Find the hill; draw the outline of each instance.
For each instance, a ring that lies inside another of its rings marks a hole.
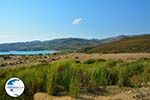
[[[91,46],[78,50],[77,52],[95,53],[135,53],[144,52],[142,53],[146,52],[150,52],[150,35],[147,34],[147,35],[132,36],[123,38],[119,40],[114,41],[106,43],[100,43],[100,44],[95,46]]]
[[[9,43],[0,44],[0,51],[17,51],[26,50],[24,51],[31,50],[63,50],[72,51],[80,48],[83,47],[91,46],[99,44],[100,41],[95,39],[88,40],[88,39],[72,38],[63,38],[61,39],[57,39],[45,41],[37,41],[25,42]]]
[[[112,37],[108,38],[99,40],[100,39],[89,39],[73,38],[64,38],[51,40],[43,41],[38,41],[22,42],[10,43],[6,43],[0,44],[0,51],[23,51],[21,50],[25,51],[38,50],[52,50],[69,51],[74,51],[91,46],[95,46],[101,43],[106,43],[122,39],[123,38],[127,37],[128,36],[120,35],[122,36]]]

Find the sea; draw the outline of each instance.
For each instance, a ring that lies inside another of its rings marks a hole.
[[[9,54],[18,55],[33,55],[44,54],[42,55],[48,54],[52,54],[58,52],[54,50],[39,50],[37,51],[13,51],[1,52],[0,50],[0,55],[11,55]]]

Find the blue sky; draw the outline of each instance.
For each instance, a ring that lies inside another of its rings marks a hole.
[[[47,40],[57,38],[75,37],[84,38],[96,38],[100,39],[124,34],[125,35],[130,35],[146,33],[150,33],[150,0],[0,0],[0,43],[9,42],[25,41],[38,40]]]

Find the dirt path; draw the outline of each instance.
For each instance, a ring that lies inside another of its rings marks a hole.
[[[105,96],[97,95],[90,94],[86,93],[88,94],[83,94],[78,97],[80,98],[75,99],[71,97],[67,96],[60,96],[62,97],[56,96],[58,97],[54,96],[49,96],[48,94],[44,93],[40,93],[40,92],[35,94],[34,96],[34,100],[150,100],[150,87],[146,87],[138,89],[139,90],[131,89],[132,88],[123,90],[122,89],[114,87],[110,87],[112,88],[108,88],[111,93],[111,94]]]

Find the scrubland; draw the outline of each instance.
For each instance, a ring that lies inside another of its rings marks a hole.
[[[90,59],[80,62],[80,60],[71,60],[66,58],[65,60],[59,60],[54,62],[48,63],[50,62],[45,62],[45,63],[27,67],[15,68],[0,69],[0,100],[25,100],[32,100],[35,93],[40,92],[47,93],[48,95],[55,96],[69,96],[73,98],[79,98],[82,94],[86,93],[90,93],[96,95],[104,96],[106,95],[110,95],[112,94],[107,91],[107,87],[113,86],[117,86],[122,89],[123,88],[133,88],[137,89],[143,87],[149,87],[150,85],[150,59],[146,58],[145,58],[130,62],[126,62],[121,60],[107,60],[99,58],[100,59]],[[25,85],[25,89],[24,94],[20,97],[15,99],[10,97],[6,94],[4,89],[5,85],[5,82],[12,77],[17,77],[23,80]]]

